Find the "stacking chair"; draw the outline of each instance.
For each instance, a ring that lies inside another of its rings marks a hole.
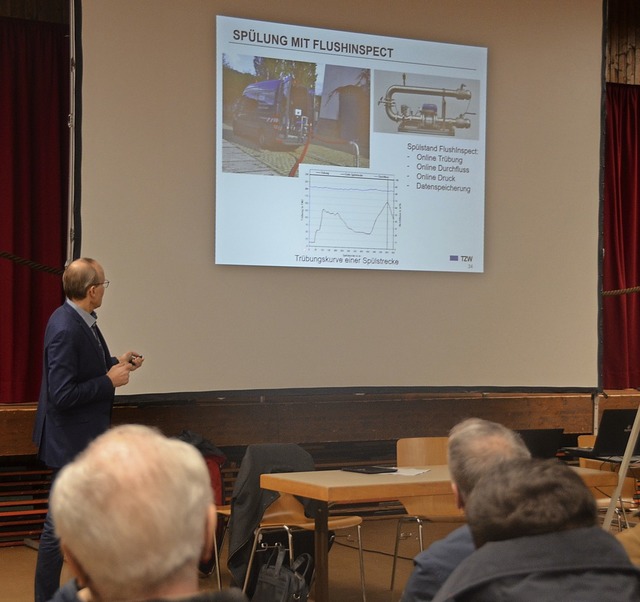
[[[222,539],[219,543],[217,540],[217,528],[214,532],[214,542],[213,549],[215,566],[218,589],[222,590],[222,582],[220,562],[220,552],[223,546],[231,513],[231,505],[218,505],[216,509],[218,517],[218,521],[223,521],[224,527],[222,531]]]
[[[398,519],[390,587],[392,591],[394,587],[399,545],[400,540],[403,536],[402,529],[408,523],[416,523],[418,527],[418,536],[420,551],[424,550],[423,527],[424,523],[443,522],[465,522],[464,513],[457,507],[453,493],[442,496],[426,496],[403,498],[399,499],[408,514]],[[448,437],[419,437],[399,439],[397,443],[397,455],[396,462],[398,467],[441,465],[447,464],[447,449]]]
[[[262,536],[266,532],[277,530],[285,530],[287,537],[290,566],[295,558],[293,534],[296,530],[315,531],[315,521],[305,516],[303,504],[293,495],[280,492],[280,497],[266,510],[260,525],[255,531],[253,544],[243,588],[246,593],[255,555],[259,548]],[[362,518],[358,516],[329,516],[328,525],[329,531],[334,531],[351,528],[357,528],[357,539],[362,600],[366,602],[364,562],[361,533]]]
[[[615,511],[616,520],[619,531],[629,527],[627,512],[638,510],[638,504],[634,497],[636,490],[636,480],[631,477],[625,477],[621,495],[616,506]],[[615,487],[598,487],[596,488],[590,488],[593,494],[599,511],[606,512],[611,501],[611,497],[615,490]],[[579,464],[581,467],[602,470],[612,470],[615,465],[600,460],[584,458],[579,458]],[[593,447],[595,440],[595,435],[580,435],[578,438],[578,447]]]
[[[242,461],[232,496],[232,505],[218,508],[220,519],[228,518],[229,544],[229,559],[227,564],[235,582],[242,585],[244,592],[248,589],[256,553],[263,547],[262,540],[266,532],[283,531],[286,535],[290,565],[296,557],[293,534],[297,531],[314,532],[316,521],[308,516],[314,512],[313,501],[299,498],[293,495],[260,489],[259,474],[315,470],[311,456],[299,446],[294,444],[249,445]],[[364,563],[361,534],[362,517],[358,516],[329,516],[328,527],[330,531],[356,527],[360,569],[362,600],[366,602]],[[221,586],[217,541],[213,547],[216,559],[218,585]]]

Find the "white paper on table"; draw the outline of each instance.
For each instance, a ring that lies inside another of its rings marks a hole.
[[[397,467],[397,472],[393,473],[401,476],[414,476],[428,472],[431,469],[421,468],[407,468]]]

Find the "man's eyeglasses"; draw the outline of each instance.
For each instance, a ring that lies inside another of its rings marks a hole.
[[[105,289],[109,287],[110,281],[108,280],[104,280],[106,281],[96,283],[95,282],[93,286],[98,286],[102,284]]]

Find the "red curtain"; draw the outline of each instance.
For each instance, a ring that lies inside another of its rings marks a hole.
[[[606,127],[603,239],[605,251],[603,265],[603,289],[605,293],[617,293],[603,296],[603,387],[608,390],[640,387],[640,292],[631,292],[622,294],[618,292],[640,286],[640,172],[640,86],[617,84],[607,84],[606,95]]]
[[[41,372],[43,335],[48,317],[62,299],[60,275],[33,268],[41,265],[61,269],[66,257],[67,195],[69,134],[67,124],[69,109],[69,26],[0,17],[0,404],[37,401]],[[10,260],[11,255],[27,260],[21,263]]]

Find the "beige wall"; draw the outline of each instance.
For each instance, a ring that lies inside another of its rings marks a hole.
[[[101,260],[112,283],[99,317],[114,354],[132,347],[146,355],[145,369],[136,374],[126,393],[294,387],[421,386],[592,387],[597,385],[597,270],[600,126],[601,8],[600,0],[377,0],[365,2],[285,0],[273,3],[203,0],[83,0],[83,253]],[[461,274],[214,266],[215,14],[488,47],[486,222],[485,274]]]

